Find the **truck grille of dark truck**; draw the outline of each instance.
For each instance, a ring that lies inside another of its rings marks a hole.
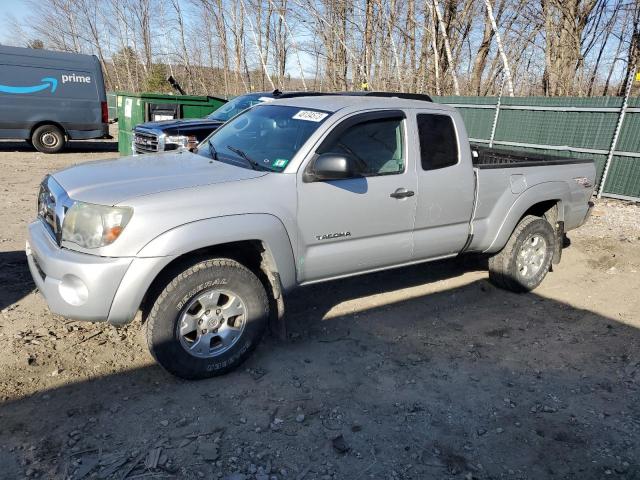
[[[158,139],[157,135],[150,133],[136,131],[134,135],[134,147],[136,153],[149,153],[158,151]]]

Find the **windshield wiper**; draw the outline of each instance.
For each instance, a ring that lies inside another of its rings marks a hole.
[[[254,160],[249,157],[244,151],[231,145],[227,145],[226,148],[235,153],[245,160],[249,164],[253,170],[259,170],[259,169],[272,171],[267,167],[260,164]]]

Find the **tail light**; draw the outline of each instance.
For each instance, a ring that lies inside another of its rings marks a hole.
[[[108,106],[107,102],[103,102],[105,101],[101,102],[102,122],[103,123],[108,123]]]

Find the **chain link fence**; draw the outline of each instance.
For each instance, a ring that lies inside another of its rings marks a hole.
[[[464,120],[471,141],[526,151],[532,151],[558,156],[593,159],[596,163],[598,190],[603,196],[640,201],[640,98],[634,97],[625,102],[623,97],[576,98],[572,97],[472,97],[441,96],[433,97],[434,101],[458,108]]]

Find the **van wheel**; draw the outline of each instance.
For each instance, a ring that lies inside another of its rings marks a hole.
[[[37,151],[44,153],[57,153],[62,150],[65,144],[65,137],[60,128],[54,125],[43,125],[35,129],[31,137],[31,142]]]
[[[516,292],[527,292],[533,290],[542,282],[550,268],[554,252],[556,237],[552,226],[545,219],[534,216],[527,216],[520,221],[503,249],[489,259],[489,280],[498,287]]]
[[[255,274],[235,260],[227,259],[210,259],[198,263],[185,269],[169,282],[157,298],[148,317],[146,328],[147,343],[151,353],[161,366],[174,375],[187,379],[200,379],[225,374],[240,365],[251,353],[262,337],[268,321],[269,305],[265,288]]]

